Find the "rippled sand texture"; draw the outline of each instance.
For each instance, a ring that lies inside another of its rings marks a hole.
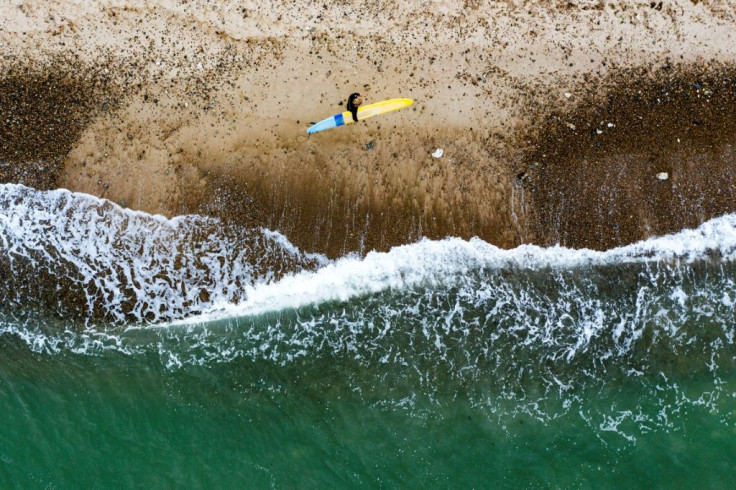
[[[300,247],[333,255],[385,248],[422,237],[477,236],[504,248],[527,242],[607,248],[697,224],[713,216],[734,211],[735,195],[736,7],[727,2],[670,1],[652,2],[579,1],[575,2],[343,1],[330,3],[252,2],[98,1],[52,2],[40,1],[3,1],[0,18],[0,180],[46,188],[63,187],[107,198],[132,208],[169,216],[194,212],[281,231]],[[371,101],[410,96],[416,103],[409,109],[303,139],[307,124],[343,110],[346,95],[358,89]],[[439,147],[445,151],[441,159],[430,156]]]

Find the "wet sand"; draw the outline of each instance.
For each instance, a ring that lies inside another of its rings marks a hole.
[[[555,244],[603,249],[691,226],[736,208],[734,113],[736,101],[736,7],[718,2],[671,1],[667,2],[424,2],[345,1],[294,8],[289,2],[183,3],[164,0],[84,3],[8,2],[1,18],[0,179],[44,188],[61,187],[105,197],[130,208],[171,216],[195,211],[238,223],[280,230],[302,249],[336,255],[382,249],[423,237],[476,236],[504,248],[524,243]],[[308,124],[343,110],[348,93],[358,90],[371,102],[394,97],[413,97],[411,108],[303,139]],[[430,156],[437,147],[445,150],[442,159]]]

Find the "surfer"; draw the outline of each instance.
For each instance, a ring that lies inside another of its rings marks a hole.
[[[354,122],[358,122],[357,114],[358,108],[363,102],[363,96],[359,93],[356,92],[351,94],[348,98],[347,105],[347,109],[351,112],[352,116]]]

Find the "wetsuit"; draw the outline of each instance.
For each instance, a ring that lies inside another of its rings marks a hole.
[[[359,107],[354,104],[355,99],[359,97],[361,95],[358,93],[352,93],[349,97],[347,103],[347,109],[351,112],[352,116],[354,122],[358,122],[357,113],[358,108]]]

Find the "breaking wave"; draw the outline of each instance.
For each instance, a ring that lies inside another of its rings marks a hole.
[[[0,338],[13,335],[37,353],[103,355],[109,350],[132,356],[156,356],[168,370],[228,362],[251,390],[312,390],[357,394],[378,403],[412,406],[417,397],[438,401],[460,396],[503,413],[523,412],[546,421],[573,411],[603,430],[627,426],[668,426],[668,411],[701,404],[716,410],[723,399],[733,395],[736,275],[736,214],[716,218],[697,228],[603,252],[526,246],[504,251],[478,239],[425,240],[363,257],[351,256],[334,261],[300,251],[278,233],[260,229],[227,230],[216,220],[194,216],[169,219],[126,210],[107,201],[65,191],[40,192],[20,186],[0,186],[0,268],[4,277],[3,294],[10,299],[0,311]],[[591,391],[620,405],[606,414],[588,412],[582,401]],[[622,407],[613,388],[640,390],[643,399]],[[684,393],[678,379],[695,376],[704,381],[697,393]],[[656,420],[642,413],[665,413]],[[641,408],[647,403],[660,411]]]

